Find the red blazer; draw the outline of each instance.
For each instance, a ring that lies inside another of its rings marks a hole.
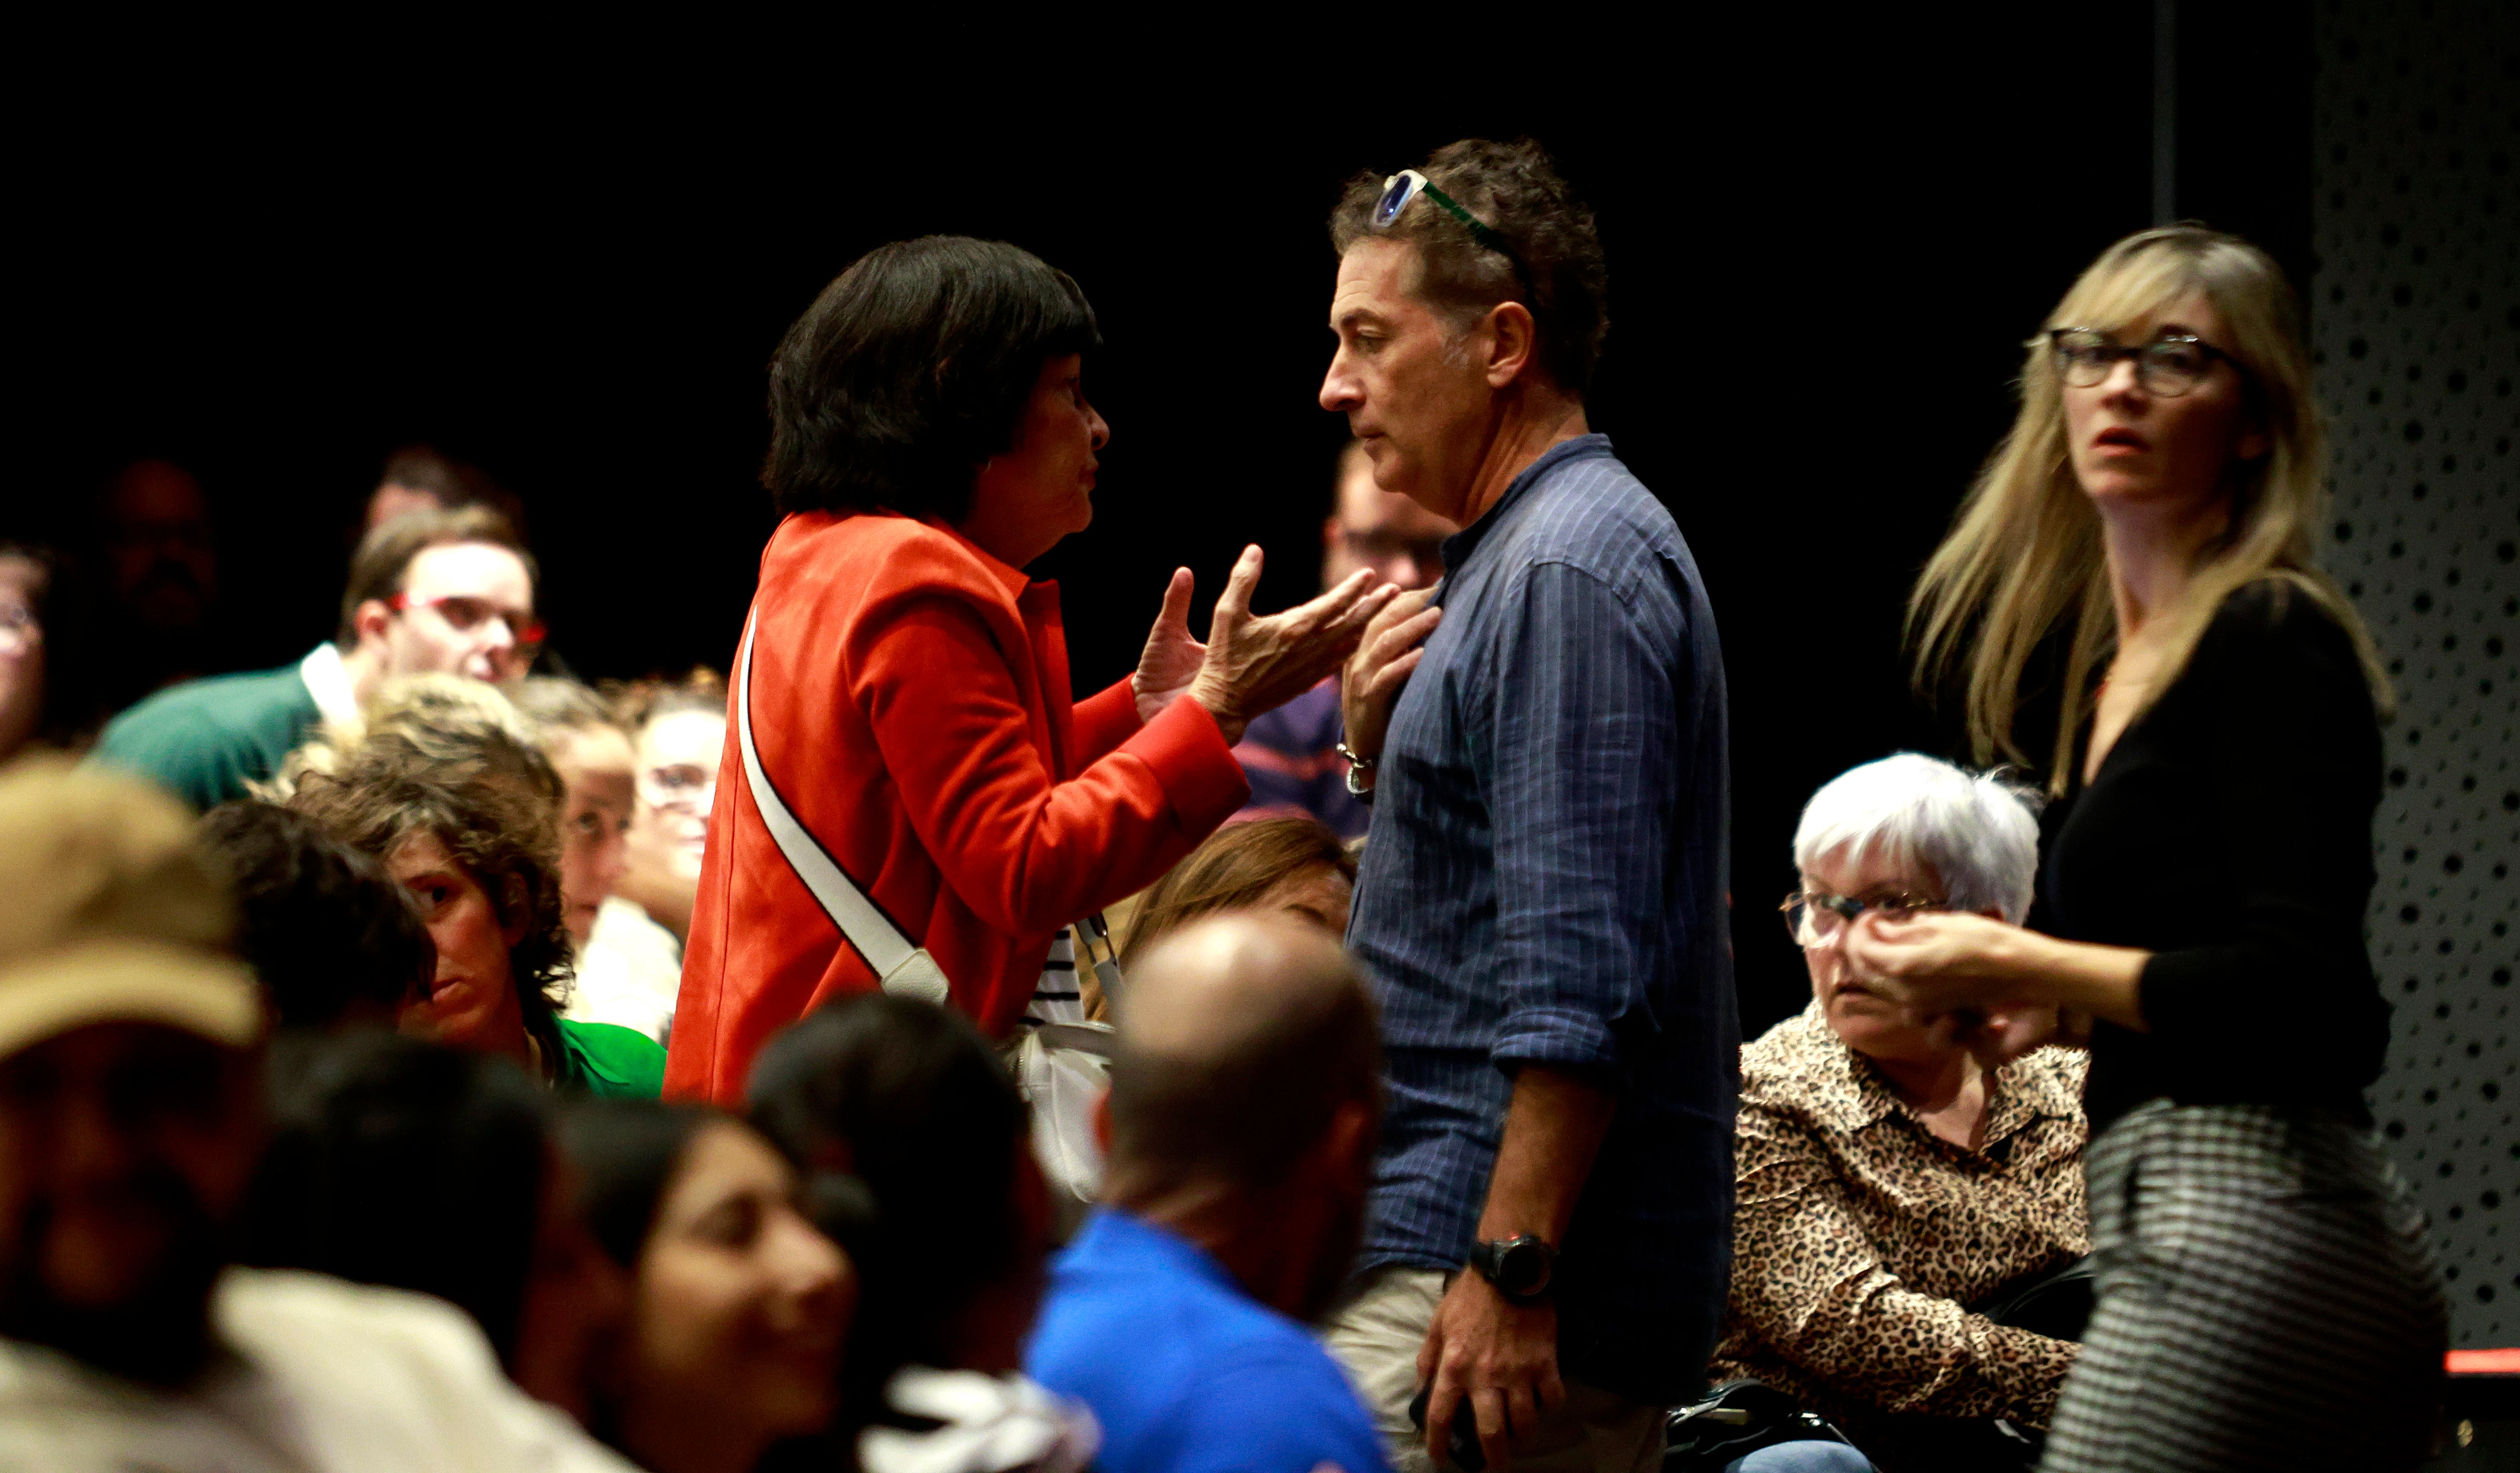
[[[765,772],[803,824],[901,932],[929,951],[951,983],[953,1001],[994,1038],[1010,1034],[1026,1006],[1057,929],[1150,884],[1244,802],[1249,786],[1209,713],[1186,698],[1141,725],[1127,680],[1073,707],[1056,583],[1033,582],[949,529],[899,514],[789,514],[765,549],[755,600],[750,700],[755,740]],[[797,878],[763,825],[744,779],[736,723],[730,720],[670,1042],[665,1094],[740,1105],[753,1056],[772,1034],[830,999],[875,989],[878,981]]]

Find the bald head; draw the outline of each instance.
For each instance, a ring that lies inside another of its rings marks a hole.
[[[1116,1197],[1133,1183],[1208,1177],[1251,1187],[1273,1184],[1320,1139],[1343,1105],[1375,1105],[1379,1066],[1376,1011],[1355,969],[1334,942],[1314,928],[1248,912],[1199,921],[1162,940],[1132,971],[1110,1069],[1111,1176]]]

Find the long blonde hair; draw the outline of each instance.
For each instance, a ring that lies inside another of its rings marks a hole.
[[[2115,623],[2098,514],[2071,469],[2060,381],[2046,330],[2027,342],[2016,422],[1979,475],[1951,531],[1927,563],[1910,603],[1908,625],[1919,688],[1935,692],[1965,663],[1967,725],[1977,761],[2032,762],[2013,739],[2023,672],[2037,647],[2062,625],[2071,637],[2049,787],[2060,795],[2070,786],[2077,734],[2091,707],[2091,674],[2114,645]],[[2216,344],[2239,363],[2250,382],[2249,411],[2269,440],[2268,453],[2228,468],[2228,526],[2205,551],[2182,603],[2169,612],[2161,661],[2138,714],[2175,681],[2215,611],[2232,591],[2271,577],[2310,598],[2349,632],[2381,711],[2392,705],[2388,683],[2366,630],[2344,595],[2315,561],[2314,537],[2325,509],[2325,433],[2313,391],[2298,304],[2279,267],[2260,249],[2237,238],[2189,224],[2141,231],[2111,246],[2075,283],[2043,326],[2119,331],[2193,291],[2219,312],[2231,341]]]

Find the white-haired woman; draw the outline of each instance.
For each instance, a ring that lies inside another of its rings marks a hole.
[[[2009,1025],[1981,1035],[1996,1055],[2064,1027],[2090,1029],[2090,1186],[2099,1297],[2084,1354],[2058,1406],[2048,1469],[2414,1467],[2424,1453],[2441,1376],[2446,1315],[2419,1215],[2371,1138],[2362,1092],[2379,1073],[2388,1019],[2363,945],[2387,689],[2356,612],[2312,558],[2323,491],[2322,438],[2294,299],[2277,266],[2250,245],[2197,226],[2143,231],[2113,246],[2077,281],[2029,348],[2019,417],[1917,587],[1921,681],[1965,667],[1971,727],[1981,752],[2013,751],[2027,663],[2052,635],[2065,651],[2053,754],[2044,933],[1959,914],[1860,919],[1846,946],[1858,977],[1923,1017],[1991,1009]]]
[[[2047,1048],[1990,1069],[1945,1031],[1924,1028],[1854,975],[1845,951],[1854,915],[1958,913],[2015,925],[2031,906],[2039,840],[2029,793],[1929,757],[1904,753],[1856,768],[1822,786],[1807,804],[1792,844],[1801,883],[1783,909],[1812,975],[1813,1004],[1742,1049],[1733,1279],[1714,1378],[1758,1378],[1838,1424],[1884,1469],[1954,1469],[1997,1418],[2044,1428],[2078,1349],[2073,1343],[1996,1323],[1967,1307],[2087,1253],[2081,1053]]]

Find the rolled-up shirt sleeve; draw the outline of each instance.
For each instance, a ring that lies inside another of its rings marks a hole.
[[[1622,1022],[1646,1007],[1645,981],[1667,970],[1669,844],[1678,790],[1678,701],[1669,651],[1685,642],[1645,626],[1645,615],[1594,574],[1563,561],[1533,564],[1508,603],[1512,612],[1492,647],[1481,684],[1493,707],[1490,810],[1497,880],[1497,966],[1507,1010],[1491,1058],[1503,1070],[1534,1062],[1619,1083],[1619,1038]]]
[[[1955,1302],[1917,1291],[1890,1270],[1845,1195],[1846,1187],[1824,1145],[1804,1122],[1745,1100],[1738,1126],[1735,1240],[1730,1312],[1737,1325],[1840,1398],[1885,1412],[1966,1418],[2006,1416],[2044,1427],[2051,1416],[2060,1384],[2080,1353],[2078,1345],[1994,1322]]]

